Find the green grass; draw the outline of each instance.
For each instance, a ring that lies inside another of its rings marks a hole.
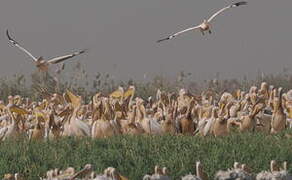
[[[100,173],[107,167],[111,166],[116,168],[125,176],[135,180],[142,179],[143,175],[147,173],[152,173],[153,169],[156,164],[168,167],[170,174],[174,179],[178,179],[182,176],[194,171],[195,162],[199,160],[202,162],[209,177],[213,177],[217,170],[230,168],[235,160],[242,163],[246,163],[256,172],[269,168],[269,161],[273,159],[281,161],[287,160],[289,165],[292,161],[292,143],[291,139],[286,139],[282,134],[275,136],[260,134],[235,134],[227,137],[221,138],[206,137],[208,138],[179,136],[121,136],[105,139],[93,140],[89,138],[78,139],[72,138],[66,138],[54,141],[40,142],[28,142],[27,140],[9,141],[3,142],[0,146],[0,174],[3,178],[4,173],[12,172],[10,173],[20,172],[30,179],[36,179],[40,176],[43,176],[47,170],[54,168],[64,168],[71,166],[80,169],[87,163],[92,163],[96,172]]]

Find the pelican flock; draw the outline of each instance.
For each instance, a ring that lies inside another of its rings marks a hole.
[[[7,29],[6,34],[8,38],[11,43],[29,56],[34,62],[36,66],[39,70],[39,71],[46,72],[49,70],[49,66],[52,64],[57,64],[62,62],[66,60],[74,57],[78,55],[82,54],[86,52],[85,50],[77,51],[71,54],[66,55],[57,57],[47,60],[46,60],[41,56],[37,58],[34,56],[27,50],[24,47],[20,46],[18,42],[13,39],[12,38],[10,35],[8,30]]]
[[[237,7],[242,5],[246,5],[247,3],[246,1],[242,1],[240,2],[234,3],[228,6],[221,9],[211,16],[208,20],[204,19],[202,23],[193,27],[188,28],[173,34],[165,38],[159,40],[156,42],[161,42],[163,41],[172,39],[177,36],[190,31],[198,29],[201,31],[202,35],[204,35],[204,32],[207,31],[211,34],[211,26],[210,24],[212,20],[220,14],[231,8]]]
[[[156,98],[151,97],[144,99],[135,95],[136,90],[135,86],[131,85],[125,91],[122,86],[113,92],[106,95],[98,92],[92,97],[92,101],[87,104],[83,102],[81,97],[68,90],[63,94],[44,92],[46,94],[44,99],[40,101],[33,101],[18,95],[8,97],[7,104],[1,101],[0,106],[0,138],[2,141],[13,137],[23,136],[32,139],[53,139],[65,136],[71,136],[101,138],[126,134],[152,134],[160,135],[164,134],[183,135],[212,136],[216,137],[229,135],[235,130],[239,132],[264,132],[272,134],[276,134],[286,129],[291,128],[292,97],[290,95],[291,90],[285,93],[282,87],[277,88],[273,87],[269,88],[267,83],[263,82],[259,89],[253,85],[248,92],[239,89],[235,92],[224,92],[220,94],[209,89],[197,95],[191,93],[184,89],[179,90],[179,92],[167,92],[157,89]]]

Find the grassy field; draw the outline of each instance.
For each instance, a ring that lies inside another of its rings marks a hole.
[[[269,168],[269,161],[273,159],[281,161],[287,160],[290,164],[292,161],[292,140],[284,137],[284,133],[274,136],[262,134],[236,134],[221,138],[206,137],[206,138],[197,137],[175,136],[121,136],[105,139],[93,140],[89,138],[78,139],[72,138],[66,138],[54,141],[40,142],[28,142],[27,140],[9,141],[2,142],[0,146],[0,175],[2,178],[4,173],[13,172],[20,172],[30,179],[38,179],[38,176],[43,176],[47,170],[54,168],[64,168],[71,166],[80,169],[87,163],[92,163],[96,172],[101,172],[107,167],[111,166],[116,168],[124,175],[130,179],[137,180],[142,178],[144,174],[153,172],[153,169],[156,164],[168,167],[170,174],[174,179],[178,179],[182,176],[194,171],[195,162],[199,160],[202,162],[209,177],[213,177],[217,170],[230,168],[235,160],[247,164],[256,172]]]

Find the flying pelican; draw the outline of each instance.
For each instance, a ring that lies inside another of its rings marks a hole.
[[[208,20],[204,19],[202,23],[199,25],[189,28],[186,29],[173,34],[165,38],[159,40],[156,42],[161,42],[167,40],[169,40],[183,33],[197,29],[199,29],[201,32],[203,36],[204,34],[205,33],[203,32],[208,31],[210,35],[211,33],[210,26],[210,22],[217,16],[223,12],[231,8],[236,7],[241,5],[245,5],[248,3],[244,1],[239,2],[235,3],[234,3],[226,7],[225,7],[218,11],[209,18]]]
[[[48,70],[50,65],[53,64],[57,64],[66,60],[73,57],[86,52],[85,50],[77,51],[71,54],[63,56],[61,56],[47,60],[43,59],[43,57],[42,56],[38,58],[34,57],[30,52],[21,46],[13,39],[11,37],[9,34],[9,32],[7,29],[6,34],[9,40],[13,45],[17,47],[31,57],[34,61],[36,65],[36,67],[40,70],[38,71],[47,72]]]

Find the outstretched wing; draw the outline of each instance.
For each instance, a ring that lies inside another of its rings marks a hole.
[[[234,3],[228,6],[223,8],[211,16],[208,20],[208,22],[212,21],[214,18],[220,14],[228,9],[242,5],[246,5],[248,3],[244,1],[242,1],[240,2]]]
[[[7,29],[6,34],[9,40],[13,45],[17,47],[28,55],[35,61],[37,61],[37,58],[32,55],[31,53],[21,46],[13,39],[11,37],[9,34],[9,32]]]
[[[199,25],[197,26],[196,26],[189,28],[183,30],[173,34],[165,38],[161,39],[157,41],[158,43],[166,40],[169,40],[183,33],[196,29],[200,27],[200,25]]]
[[[78,55],[81,54],[85,53],[86,51],[87,50],[83,50],[75,52],[72,54],[67,55],[54,58],[50,60],[48,60],[48,63],[55,64],[59,63],[63,61]]]

